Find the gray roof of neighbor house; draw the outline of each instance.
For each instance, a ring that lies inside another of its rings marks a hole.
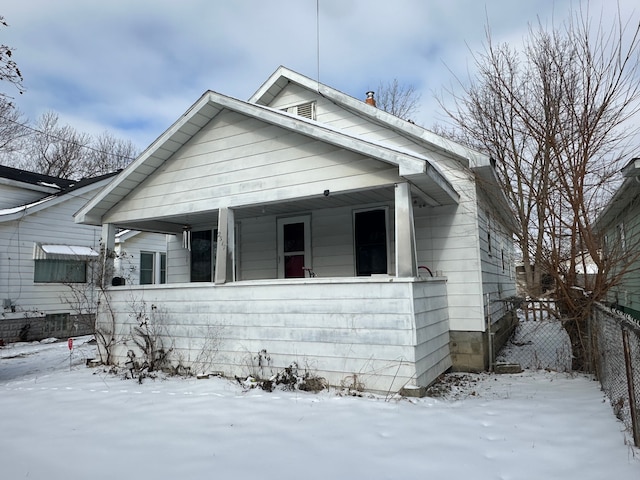
[[[65,193],[100,181],[106,178],[115,176],[118,172],[113,172],[93,177],[84,178],[77,180],[62,178],[14,168],[2,165],[0,165],[0,183],[10,184],[20,184],[25,187],[33,186],[48,193]]]
[[[85,188],[98,187],[100,182],[106,183],[119,172],[114,172],[94,177],[82,179],[77,181],[48,176],[22,170],[15,169],[8,167],[0,166],[0,183],[2,183],[2,179],[14,181],[23,184],[27,183],[36,186],[41,185],[47,188],[41,191],[46,194],[38,200],[26,204],[8,208],[0,209],[0,223],[12,220],[24,216],[25,214],[34,213],[48,207],[64,201],[68,198],[67,195],[78,191]]]
[[[42,174],[0,165],[0,183],[17,185],[34,190],[42,191],[48,193],[53,193],[56,191],[61,191],[73,185],[75,181]]]

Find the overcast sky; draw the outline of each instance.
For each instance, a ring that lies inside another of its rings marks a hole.
[[[208,89],[246,101],[280,64],[362,100],[366,91],[395,78],[402,84],[414,86],[421,94],[422,103],[416,122],[428,128],[444,118],[433,95],[474,70],[470,53],[481,50],[488,24],[495,41],[508,41],[519,47],[531,23],[559,24],[582,0],[366,0],[55,0],[4,0],[0,13],[11,26],[0,30],[0,43],[14,48],[14,58],[23,72],[25,93],[19,96],[11,84],[0,82],[0,91],[15,97],[15,104],[32,121],[46,111],[57,112],[63,124],[94,135],[107,131],[132,142],[142,151],[177,119]],[[595,16],[612,14],[616,0],[591,0],[590,7]],[[625,17],[638,17],[640,10],[635,0],[619,0]]]

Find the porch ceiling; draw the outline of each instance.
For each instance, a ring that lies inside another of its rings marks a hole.
[[[323,195],[290,201],[275,203],[258,204],[246,207],[234,208],[235,220],[265,216],[287,216],[321,209],[351,206],[359,208],[393,202],[395,197],[394,186],[383,188],[339,194],[332,194],[330,191],[328,196]],[[149,221],[148,220],[116,225],[120,228],[176,234],[181,232],[186,224],[193,228],[208,226],[217,223],[217,210],[202,212],[192,213],[187,216],[169,216]],[[421,199],[416,195],[413,203],[420,203]]]

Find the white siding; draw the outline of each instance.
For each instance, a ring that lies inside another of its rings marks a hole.
[[[461,196],[459,205],[433,208],[415,208],[417,256],[419,265],[426,265],[434,274],[439,270],[447,279],[449,316],[451,329],[465,331],[484,331],[485,327],[483,275],[483,263],[481,257],[478,218],[478,202],[473,175],[458,163],[388,128],[383,127],[363,117],[358,116],[314,93],[305,90],[294,84],[289,84],[270,105],[277,108],[281,105],[317,99],[317,120],[347,133],[377,142],[383,142],[427,156],[437,165]]]
[[[168,283],[172,283],[189,282],[190,278],[190,258],[188,249],[183,247],[183,241],[182,236],[169,236],[167,246],[167,279]]]
[[[230,112],[223,112],[191,140],[156,172],[149,177],[133,192],[110,211],[104,222],[116,223],[134,219],[161,218],[165,216],[215,210],[223,206],[240,206],[321,195],[326,188],[336,193],[373,186],[390,185],[399,180],[396,167],[313,140],[308,137]]]
[[[125,279],[128,284],[139,285],[140,253],[144,252],[158,254],[167,252],[167,235],[147,232],[141,232],[123,242],[116,245],[116,249],[118,256],[115,263],[115,269],[114,274]]]
[[[47,284],[34,282],[34,263],[33,256],[35,242],[74,245],[92,247],[99,251],[101,228],[74,224],[73,216],[90,198],[94,191],[74,197],[70,195],[68,200],[35,213],[26,215],[22,219],[0,223],[0,299],[10,299],[15,306],[15,315],[39,316],[45,313],[57,313],[70,312],[70,307],[59,298],[70,290],[68,286],[55,283]],[[5,309],[5,316],[11,316],[11,312]]]
[[[353,215],[355,211],[367,208],[381,208],[388,207],[393,212],[393,204],[379,203],[336,208],[316,210],[311,213],[311,239],[312,267],[315,274],[320,277],[346,277],[355,276],[353,225]],[[245,219],[239,222],[239,279],[244,280],[269,279],[277,278],[277,247],[276,243],[277,225],[277,216],[266,216],[253,219]],[[392,213],[390,214],[388,227],[389,235],[388,253],[391,267],[390,274],[395,271],[394,255],[395,243],[393,237],[394,226]]]
[[[370,390],[396,392],[406,384],[427,386],[449,367],[446,298],[445,283],[441,280],[384,282],[373,279],[314,279],[305,281],[244,282],[224,285],[198,284],[131,288],[122,287],[111,289],[112,305],[118,313],[119,334],[124,338],[131,334],[133,317],[129,314],[135,306],[155,304],[158,308],[151,318],[155,328],[163,333],[166,347],[172,346],[172,360],[188,366],[193,364],[201,349],[208,331],[216,334],[220,343],[214,362],[207,370],[219,370],[230,376],[246,376],[259,370],[254,357],[265,348],[272,361],[260,374],[267,377],[296,361],[298,365],[324,377],[333,385],[339,385],[354,375]],[[129,342],[116,350],[117,361],[125,362],[127,350],[133,346]]]
[[[48,196],[48,194],[43,192],[24,188],[21,188],[9,185],[4,185],[0,184],[0,209],[9,208],[28,204]]]
[[[508,304],[500,301],[516,295],[515,280],[515,275],[513,257],[513,242],[507,230],[500,220],[500,216],[489,207],[487,202],[482,202],[479,212],[479,234],[482,264],[483,287],[485,310],[493,322],[497,321],[507,312]]]

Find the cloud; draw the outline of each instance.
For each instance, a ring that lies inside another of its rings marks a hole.
[[[91,134],[108,131],[131,140],[143,149],[170,125],[208,88],[240,99],[247,99],[279,65],[284,65],[360,99],[366,91],[394,78],[421,91],[423,104],[418,122],[430,126],[438,116],[438,107],[432,94],[473,68],[470,53],[479,51],[485,38],[485,25],[489,22],[494,40],[520,43],[530,23],[565,16],[572,0],[541,2],[514,2],[510,0],[457,0],[425,2],[421,0],[283,0],[186,1],[150,0],[95,2],[33,0],[5,5],[1,12],[11,26],[2,30],[2,42],[15,48],[15,59],[24,73],[26,91],[15,102],[32,120],[44,111],[53,110],[78,129],[87,128]],[[633,7],[631,0],[621,1],[625,13]],[[592,10],[605,5],[604,0],[591,1]]]

